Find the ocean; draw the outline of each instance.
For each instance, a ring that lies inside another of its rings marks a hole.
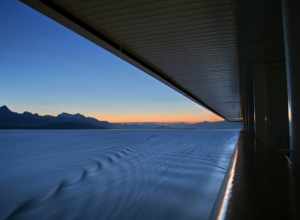
[[[186,219],[207,220],[211,214],[225,176],[227,172],[239,134],[239,130],[187,129],[109,129],[105,130],[0,130],[0,164],[1,168],[0,183],[0,219],[23,219],[28,220],[53,219],[77,219],[92,220],[96,219],[119,220],[152,220],[169,219],[173,220]]]

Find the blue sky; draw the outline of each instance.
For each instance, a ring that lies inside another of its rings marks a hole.
[[[1,11],[0,16],[1,33],[0,38],[0,105],[7,105],[12,109],[19,112],[26,110],[43,114],[56,114],[63,111],[73,113],[78,112],[111,121],[200,121],[206,119],[215,119],[213,114],[129,64],[71,31],[15,0],[0,0],[0,7]]]

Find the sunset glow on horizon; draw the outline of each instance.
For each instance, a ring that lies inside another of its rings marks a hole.
[[[224,119],[219,116],[208,111],[197,114],[185,113],[147,113],[141,114],[143,113],[129,113],[123,114],[117,113],[113,114],[94,112],[87,112],[74,111],[70,112],[65,112],[72,114],[81,114],[87,117],[92,117],[98,120],[103,121],[107,121],[113,123],[191,123],[208,122],[212,122],[223,121]],[[34,108],[24,109],[19,109],[12,106],[7,106],[11,111],[19,113],[23,113],[24,111],[28,111],[34,114],[37,114],[43,116],[47,115],[56,116],[63,112],[53,112],[33,111]],[[2,105],[0,102],[0,106]]]
[[[209,112],[205,112],[207,113],[202,113],[198,115],[186,114],[173,114],[171,113],[165,114],[113,114],[90,113],[87,113],[88,116],[96,118],[99,120],[103,120],[115,123],[195,123],[207,121],[212,122],[218,121],[222,121],[223,119],[217,115],[214,114]]]

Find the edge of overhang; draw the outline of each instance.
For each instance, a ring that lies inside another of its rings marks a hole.
[[[211,107],[202,100],[195,96],[190,92],[181,86],[165,74],[160,71],[146,62],[134,55],[117,43],[108,38],[91,27],[73,16],[67,12],[56,5],[55,5],[43,0],[19,0],[19,1],[32,8],[49,17],[58,23],[64,26],[100,46],[115,55],[135,66],[178,92],[179,92],[196,103],[200,105],[224,119],[231,122],[241,121],[241,118],[230,118]]]

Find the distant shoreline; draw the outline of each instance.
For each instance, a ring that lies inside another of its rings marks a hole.
[[[76,114],[62,113],[56,116],[47,115],[41,116],[41,115],[28,112],[19,113],[11,111],[6,105],[0,107],[0,129],[3,130],[96,130],[119,129],[194,129],[198,128],[205,129],[223,129],[240,128],[242,124],[238,123],[234,123],[225,121],[209,122],[206,121],[197,123],[192,123],[182,122],[178,123],[154,122],[147,122],[143,123],[139,122],[119,123],[113,123],[106,121],[101,121],[97,119],[91,117],[87,117],[83,115],[78,113]]]

